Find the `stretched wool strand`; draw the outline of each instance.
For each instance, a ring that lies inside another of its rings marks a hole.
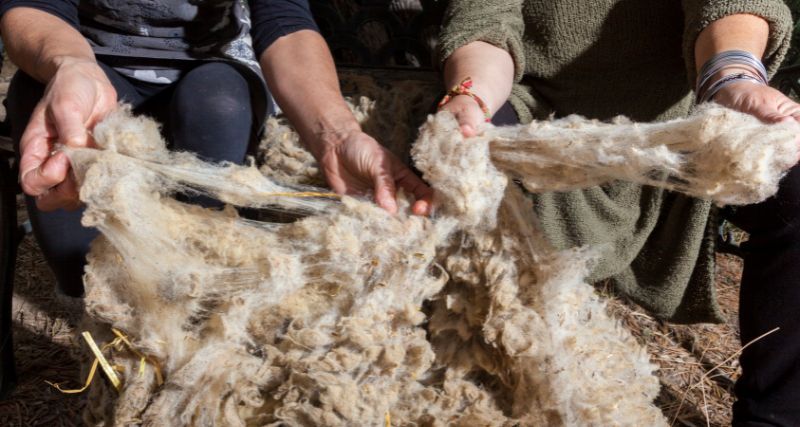
[[[624,180],[676,190],[696,197],[712,199],[717,203],[739,205],[760,202],[776,192],[780,176],[797,161],[797,147],[792,137],[799,132],[795,123],[767,126],[753,116],[712,105],[702,107],[690,117],[659,123],[632,123],[621,117],[612,123],[604,123],[575,116],[553,121],[536,121],[528,125],[488,129],[478,140],[489,140],[492,162],[499,170],[520,181],[529,191],[561,191],[601,184],[613,180]]]

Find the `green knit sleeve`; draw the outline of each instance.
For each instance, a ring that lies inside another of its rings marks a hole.
[[[763,18],[769,22],[770,36],[768,44],[763,60],[770,75],[773,75],[780,65],[789,48],[792,29],[792,20],[790,11],[783,1],[779,0],[683,0],[683,6],[685,18],[685,28],[683,46],[690,83],[694,85],[696,78],[694,48],[699,33],[708,25],[714,21],[733,14],[752,14]]]
[[[524,31],[524,23],[522,11],[522,0],[505,1],[501,0],[451,0],[446,10],[439,39],[438,52],[439,62],[443,63],[456,49],[473,41],[481,41],[486,42],[508,51],[511,55],[515,64],[515,78],[518,82],[524,73],[525,67],[525,57],[522,40]]]

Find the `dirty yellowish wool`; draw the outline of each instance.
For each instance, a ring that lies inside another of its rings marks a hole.
[[[168,153],[154,123],[122,109],[97,126],[94,136],[101,150],[69,149],[86,207],[84,225],[96,227],[103,233],[93,244],[86,273],[86,327],[99,342],[112,340],[111,327],[122,330],[148,361],[140,374],[141,358],[126,348],[107,350],[108,359],[118,367],[125,382],[119,394],[105,382],[94,381],[85,418],[89,425],[332,425],[383,425],[388,417],[393,425],[467,426],[558,425],[667,425],[661,413],[652,403],[660,387],[649,358],[628,332],[606,313],[605,303],[584,280],[600,247],[555,252],[538,232],[529,201],[509,178],[519,179],[530,189],[562,188],[564,174],[570,186],[590,185],[622,177],[705,195],[721,201],[754,202],[770,194],[789,162],[781,158],[793,149],[793,130],[783,125],[765,126],[744,115],[714,108],[668,125],[601,124],[576,118],[521,127],[489,129],[484,135],[464,142],[454,118],[443,113],[429,119],[412,151],[417,165],[436,191],[436,214],[429,219],[409,215],[405,197],[401,196],[401,213],[392,217],[369,202],[350,198],[294,197],[286,193],[324,190],[281,185],[250,167],[205,164],[187,153]],[[304,213],[306,217],[291,224],[245,221],[231,207],[217,212],[175,201],[174,193],[195,191],[235,205]],[[536,126],[556,129],[544,139]],[[164,376],[164,385],[156,384],[155,366]],[[723,154],[726,167],[713,166]],[[613,137],[624,147],[610,147]]]

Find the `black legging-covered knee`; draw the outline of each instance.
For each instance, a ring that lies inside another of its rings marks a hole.
[[[162,120],[168,124],[168,135],[174,150],[193,152],[205,160],[217,162],[226,161],[240,164],[244,161],[253,129],[253,110],[248,82],[238,70],[229,64],[218,62],[214,62],[199,66],[186,73],[175,87],[172,97],[169,115]]]
[[[738,208],[729,218],[733,223],[749,233],[749,240],[742,245],[744,252],[744,268],[741,285],[739,314],[742,344],[747,343],[774,329],[778,330],[758,340],[744,350],[740,358],[742,374],[736,385],[737,401],[734,406],[734,426],[800,426],[800,166],[795,166],[782,181],[777,195],[762,203]]]

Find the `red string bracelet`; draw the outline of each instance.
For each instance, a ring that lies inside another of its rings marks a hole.
[[[487,123],[491,121],[492,116],[489,109],[481,98],[471,91],[473,84],[471,77],[467,77],[461,81],[461,83],[453,87],[443,98],[438,104],[438,108],[442,107],[452,100],[453,97],[459,95],[465,95],[470,97],[476,101],[483,112]]]

